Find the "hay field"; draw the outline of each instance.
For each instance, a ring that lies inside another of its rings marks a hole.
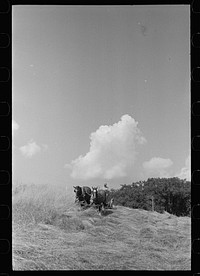
[[[117,206],[110,210],[106,210],[104,215],[100,216],[94,208],[90,208],[82,210],[74,204],[74,198],[67,196],[65,189],[62,187],[27,185],[21,186],[13,189],[13,247],[12,252],[13,266],[13,270],[191,270],[191,221],[189,217],[177,217],[167,213],[161,214],[154,212]]]

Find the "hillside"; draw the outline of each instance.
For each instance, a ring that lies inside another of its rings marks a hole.
[[[96,210],[93,208],[82,210],[73,203],[74,199],[69,198],[58,190],[56,192],[52,189],[49,190],[45,187],[38,189],[33,186],[29,188],[26,187],[22,190],[13,195],[13,270],[20,270],[126,270],[191,270],[191,262],[190,258],[191,254],[191,222],[189,217],[177,217],[166,212],[163,214],[137,209],[132,209],[127,207],[117,206],[110,210],[106,210],[104,216],[99,216]]]

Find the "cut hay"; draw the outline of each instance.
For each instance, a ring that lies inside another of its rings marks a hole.
[[[74,198],[70,198],[60,189],[55,190],[51,187],[49,188],[30,186],[19,189],[17,193],[13,193],[13,269],[18,270],[191,270],[191,221],[189,217],[176,217],[165,212],[164,214],[153,212],[117,206],[100,216],[95,208],[80,209],[74,202]]]

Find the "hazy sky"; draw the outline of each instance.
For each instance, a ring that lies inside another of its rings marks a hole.
[[[124,183],[129,184],[137,180],[144,180],[150,177],[168,177],[179,176],[183,178],[189,177],[190,153],[190,92],[189,5],[171,6],[160,6],[18,6],[13,6],[13,40],[12,44],[13,68],[13,180],[25,183],[41,183],[66,184],[71,190],[71,185],[103,185],[106,181],[112,188]]]

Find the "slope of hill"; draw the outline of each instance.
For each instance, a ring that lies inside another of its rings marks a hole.
[[[191,270],[191,222],[189,217],[177,217],[165,212],[164,214],[119,206],[105,210],[104,215],[99,216],[95,208],[90,208],[82,210],[73,203],[73,199],[68,198],[62,193],[40,188],[35,189],[34,186],[17,193],[13,198],[13,269],[16,270]]]

